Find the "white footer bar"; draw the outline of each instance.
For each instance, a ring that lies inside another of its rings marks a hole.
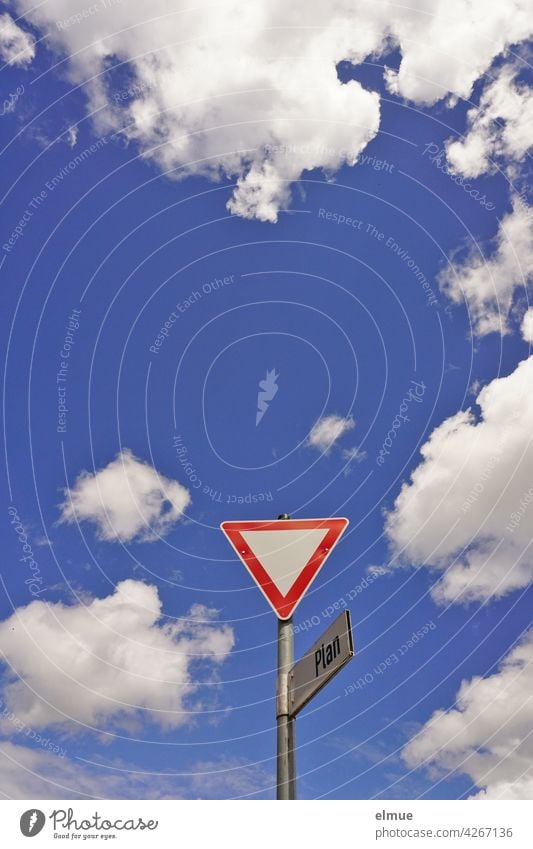
[[[0,818],[2,845],[9,848],[23,846],[45,847],[77,844],[94,846],[166,848],[183,846],[204,849],[286,849],[367,849],[374,846],[378,849],[466,849],[486,847],[501,849],[529,849],[533,848],[532,802],[524,801],[300,801],[296,802],[254,801],[59,801],[10,801],[0,801]],[[34,836],[35,843],[27,843]]]

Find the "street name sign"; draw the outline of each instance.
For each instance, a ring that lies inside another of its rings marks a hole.
[[[289,714],[294,717],[332,677],[354,656],[354,647],[351,626],[351,620],[349,611],[345,609],[318,639],[304,656],[290,669],[288,682],[289,694]]]
[[[298,519],[254,521],[225,521],[220,526],[240,559],[279,618],[284,621],[291,617],[298,604],[324,564],[349,522],[347,518],[322,518],[318,519]]]

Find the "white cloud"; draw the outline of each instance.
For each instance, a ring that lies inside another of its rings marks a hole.
[[[74,799],[89,798],[112,799],[226,799],[267,793],[272,798],[273,774],[261,765],[227,758],[195,763],[188,769],[189,775],[151,774],[143,772],[138,765],[117,761],[102,763],[84,763],[69,756],[58,756],[42,750],[4,741],[0,745],[0,797],[15,799]]]
[[[253,796],[270,791],[268,796],[273,797],[275,784],[274,765],[269,769],[266,765],[256,764],[233,758],[226,758],[219,760],[200,761],[195,764],[196,773],[191,780],[191,793],[202,799],[239,798]]]
[[[474,332],[480,336],[493,332],[508,332],[508,317],[515,292],[533,278],[533,209],[518,199],[514,199],[512,211],[503,217],[498,228],[491,256],[486,260],[479,248],[472,247],[462,260],[453,261],[439,274],[439,282],[444,292],[456,303],[467,302]]]
[[[326,7],[321,2],[262,0],[246,6],[236,0],[221,0],[212,6],[193,8],[184,3],[153,0],[148,9],[144,0],[88,8],[84,0],[53,0],[36,6],[31,0],[18,0],[17,8],[46,33],[49,45],[69,56],[68,70],[74,83],[83,84],[98,132],[121,130],[150,159],[177,179],[190,175],[235,179],[238,184],[227,207],[238,215],[272,222],[290,199],[290,186],[305,170],[320,167],[331,173],[345,163],[352,164],[379,129],[379,96],[354,81],[342,86],[337,77],[335,65],[343,59],[358,64],[370,56],[378,57],[397,44],[403,57],[398,75],[388,74],[389,84],[401,95],[421,103],[434,103],[449,92],[467,97],[475,80],[489,68],[494,57],[511,44],[525,38],[532,29],[527,0],[487,4],[485,0],[419,0],[408,7],[377,4],[371,0],[335,0]],[[115,98],[117,85],[107,67],[117,62],[126,64],[132,76],[126,97]]]
[[[392,15],[391,30],[394,40],[400,44],[402,59],[398,74],[389,71],[387,79],[390,90],[420,104],[433,104],[448,93],[463,98],[470,97],[473,83],[489,69],[493,59],[508,47],[528,37],[532,30],[531,14],[529,0],[509,0],[505,2],[478,0],[416,0],[393,12],[389,6],[388,15]]]
[[[521,163],[532,144],[533,108],[533,89],[517,80],[520,68],[511,63],[500,68],[492,82],[486,86],[480,99],[479,107],[469,110],[467,117],[468,126],[465,137],[460,140],[449,141],[447,145],[447,157],[452,169],[468,177],[477,177],[484,173],[495,170],[496,161],[504,163],[511,176],[514,174],[516,164]]]
[[[202,709],[202,702],[197,693],[200,681],[215,681],[216,670],[227,657],[234,643],[232,628],[211,622],[217,611],[195,604],[182,620],[168,621],[162,619],[162,607],[156,587],[132,579],[120,582],[111,595],[70,606],[37,601],[16,610],[10,618],[0,623],[0,642],[4,662],[10,666],[2,694],[4,704],[24,726],[39,729],[54,726],[64,730],[85,730],[83,726],[104,727],[138,724],[144,717],[166,729],[178,726],[194,718],[194,712]],[[16,723],[3,718],[1,731],[5,733],[16,733]],[[203,671],[201,677],[196,666],[201,659]],[[214,687],[207,686],[207,700]]]
[[[529,307],[523,317],[521,327],[521,331],[523,339],[527,342],[533,343],[533,307]]]
[[[35,50],[34,41],[31,35],[19,27],[8,13],[0,14],[0,59],[10,65],[27,65],[32,61],[35,55]]]
[[[501,781],[492,783],[485,789],[481,791],[473,798],[486,801],[495,800],[533,800],[533,776],[526,775],[511,781]]]
[[[65,141],[68,145],[71,148],[75,147],[77,141],[78,135],[78,130],[77,126],[70,126],[65,133],[63,137]]]
[[[320,419],[313,425],[308,438],[308,443],[310,446],[327,453],[332,447],[338,439],[342,437],[344,433],[354,428],[355,424],[353,417],[344,417],[333,414]],[[353,454],[351,456],[355,458]]]
[[[141,153],[176,178],[194,175],[238,180],[229,208],[239,215],[275,222],[279,208],[289,202],[290,184],[306,169],[317,167],[335,170],[345,162],[354,163],[359,153],[376,134],[379,124],[379,97],[354,81],[342,86],[336,75],[336,63],[347,56],[350,43],[361,60],[381,43],[382,34],[371,25],[359,32],[352,27],[351,39],[346,31],[347,11],[342,3],[327,10],[260,2],[245,6],[237,0],[225,0],[195,9],[186,4],[155,0],[148,9],[143,0],[112,4],[76,22],[76,15],[84,14],[85,0],[53,0],[40,6],[21,0],[18,5],[33,23],[48,33],[48,40],[60,53],[68,53],[70,74],[74,82],[83,82],[99,133],[120,129],[139,146]],[[115,101],[114,92],[125,83],[114,83],[106,68],[111,60],[129,63],[133,96]]]
[[[353,448],[343,449],[342,454],[343,458],[347,461],[362,462],[367,456],[367,452],[363,451],[357,447],[351,447]]]
[[[433,589],[433,596],[439,602],[480,600],[500,596],[528,585],[533,577],[533,548],[531,544],[531,523],[533,512],[533,361],[531,357],[521,363],[509,376],[495,379],[480,392],[477,398],[481,411],[478,421],[471,410],[462,411],[447,419],[435,429],[421,449],[422,461],[402,488],[386,521],[386,528],[397,562],[428,566],[443,574]]]
[[[167,478],[160,474],[151,466],[135,457],[129,449],[124,449],[105,467],[93,473],[83,471],[78,477],[73,487],[65,490],[65,500],[60,506],[61,522],[72,523],[88,520],[96,525],[99,536],[102,540],[128,542],[133,540],[154,541],[167,533],[184,512],[191,500],[189,491],[178,482]]]
[[[467,773],[480,790],[475,799],[533,799],[533,740],[532,727],[533,705],[533,629],[522,640],[505,658],[497,672],[485,678],[477,676],[462,683],[456,697],[456,706],[447,711],[437,710],[419,732],[403,750],[403,758],[409,767],[429,766],[437,776],[448,771]]]
[[[64,756],[60,757],[49,752],[2,740],[0,744],[0,797],[14,799],[70,799],[93,798],[165,798],[161,791],[161,780],[154,777],[151,784],[143,780],[133,773],[129,775],[83,764]]]

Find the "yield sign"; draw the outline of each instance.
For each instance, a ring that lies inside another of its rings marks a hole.
[[[301,599],[325,562],[349,522],[347,518],[327,518],[266,521],[228,521],[221,524],[221,528],[241,560],[280,619],[289,619]]]

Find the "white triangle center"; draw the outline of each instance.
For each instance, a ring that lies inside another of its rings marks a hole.
[[[328,527],[308,530],[276,530],[272,531],[262,530],[241,531],[241,535],[282,595],[286,596],[294,583],[328,533]]]

